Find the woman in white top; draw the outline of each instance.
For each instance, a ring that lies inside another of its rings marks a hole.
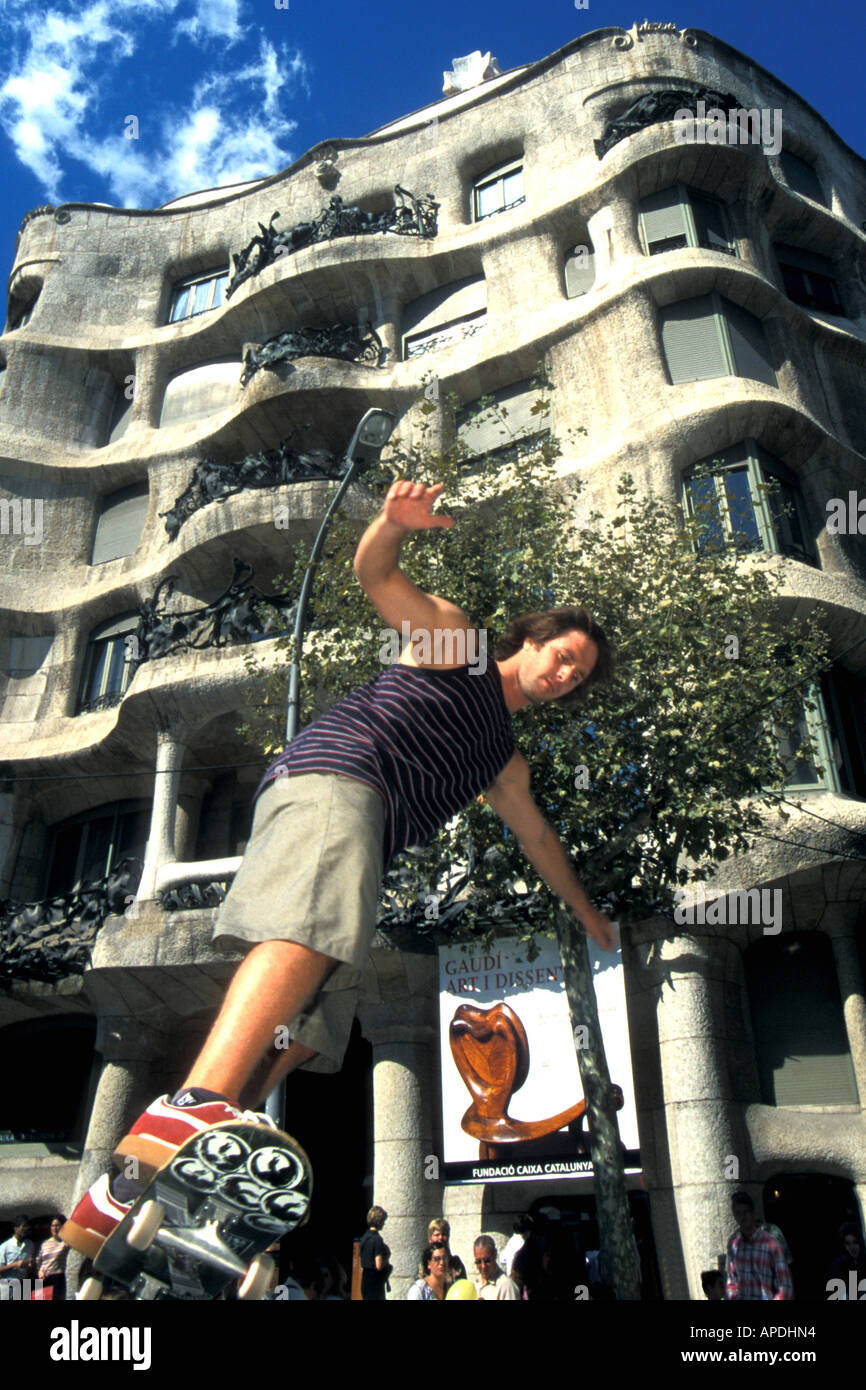
[[[444,1300],[447,1287],[447,1280],[449,1265],[448,1251],[442,1246],[427,1245],[422,1256],[422,1265],[426,1274],[417,1280],[409,1289],[406,1299],[416,1301]]]

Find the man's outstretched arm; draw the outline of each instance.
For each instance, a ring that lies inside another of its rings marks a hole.
[[[617,944],[616,929],[609,919],[592,905],[576,876],[560,840],[538,809],[531,795],[529,765],[521,753],[515,753],[494,783],[485,793],[485,798],[496,813],[513,831],[523,852],[553,892],[562,899],[591,936],[607,951],[615,951]]]
[[[431,487],[398,479],[388,491],[382,511],[365,531],[358,546],[354,561],[354,571],[363,588],[386,623],[398,630],[405,621],[414,630],[420,629],[428,632],[472,630],[472,625],[461,609],[447,600],[424,592],[409,579],[399,567],[400,549],[407,534],[414,530],[451,527],[454,523],[452,518],[432,512],[432,507],[443,490],[442,484]]]

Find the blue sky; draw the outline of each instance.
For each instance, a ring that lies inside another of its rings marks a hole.
[[[421,0],[102,0],[0,0],[0,178],[6,194],[0,213],[0,261],[6,275],[13,262],[15,234],[25,211],[38,204],[82,200],[148,208],[188,191],[275,173],[323,138],[360,136],[438,98],[452,57],[490,49],[503,70],[536,60],[590,30],[645,18],[634,4],[590,0],[587,9],[575,9],[574,0],[444,0],[432,5]],[[820,6],[788,0],[676,0],[675,8],[646,11],[646,17],[705,29],[745,52],[806,98],[857,152],[866,156],[862,103],[866,13],[862,0],[827,0]],[[124,137],[126,117],[138,117],[138,139]]]

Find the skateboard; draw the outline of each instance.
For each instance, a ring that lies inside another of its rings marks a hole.
[[[100,1299],[103,1287],[99,1275],[107,1276],[128,1288],[135,1300],[214,1299],[233,1281],[241,1278],[240,1299],[262,1299],[275,1267],[266,1247],[307,1220],[312,1184],[310,1160],[296,1141],[281,1131],[246,1121],[230,1121],[212,1126],[189,1139],[160,1168],[94,1259],[94,1277],[84,1282],[78,1298]]]

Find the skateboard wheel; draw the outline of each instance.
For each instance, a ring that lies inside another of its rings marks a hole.
[[[275,1269],[274,1261],[268,1254],[263,1252],[256,1256],[248,1268],[238,1290],[238,1300],[260,1300],[267,1289]]]
[[[149,1200],[142,1204],[126,1235],[126,1242],[133,1249],[140,1251],[146,1251],[152,1243],[165,1217],[165,1209],[160,1202]]]
[[[84,1281],[76,1295],[77,1300],[87,1301],[98,1300],[102,1297],[103,1289],[103,1282],[97,1278],[91,1276]]]

